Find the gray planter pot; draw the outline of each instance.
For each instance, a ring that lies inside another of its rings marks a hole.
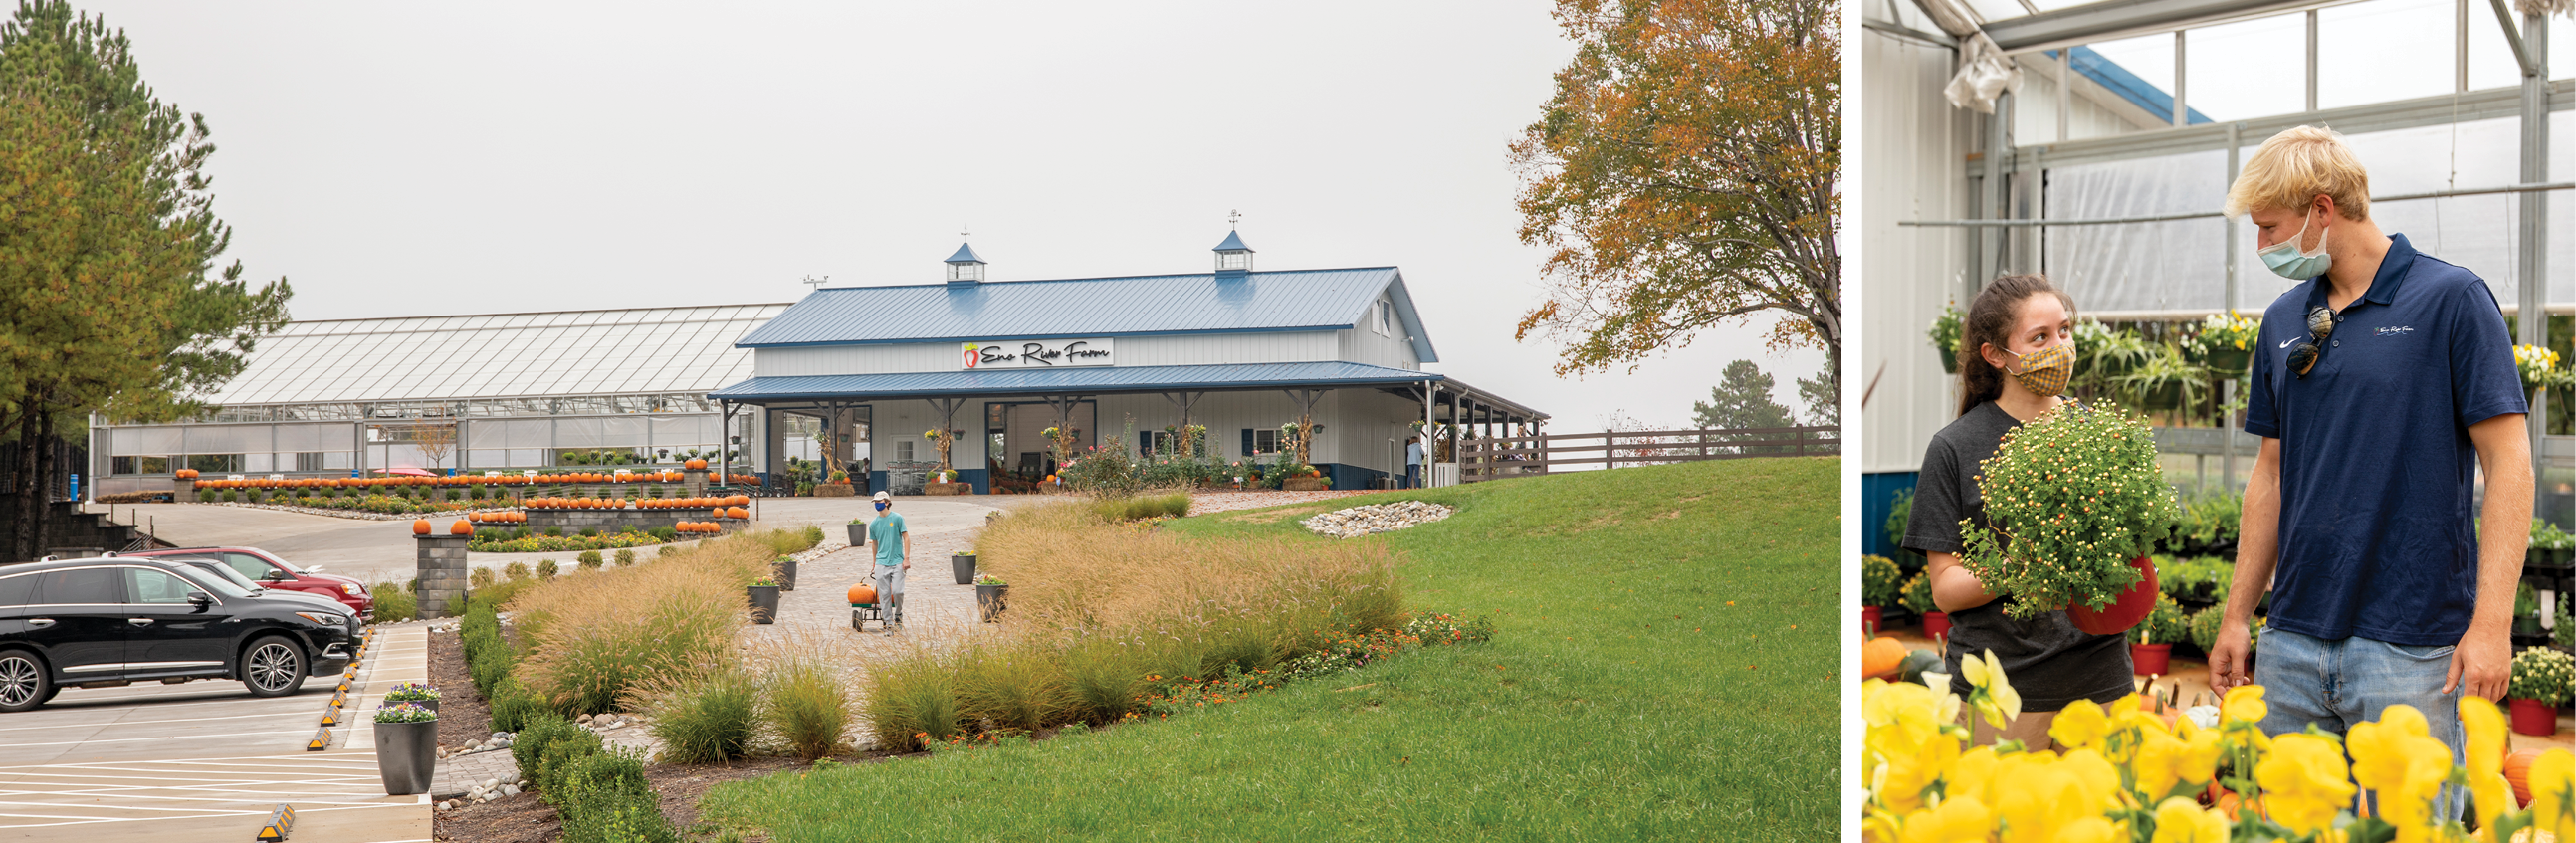
[[[976,585],[976,596],[980,617],[983,622],[995,622],[999,614],[1007,608],[1007,585],[996,586],[984,585]]]
[[[795,591],[799,563],[791,557],[777,563],[773,566],[782,591]]]
[[[779,604],[779,587],[774,585],[768,586],[747,586],[748,600],[751,610],[753,622],[757,624],[770,624],[774,622]]]
[[[437,722],[433,720],[416,723],[373,723],[380,772],[387,794],[394,796],[425,794],[430,789],[436,762]]]
[[[978,556],[974,554],[952,554],[952,567],[956,585],[972,585],[976,574]]]
[[[852,548],[865,546],[866,533],[868,524],[846,524],[848,532],[848,543]]]

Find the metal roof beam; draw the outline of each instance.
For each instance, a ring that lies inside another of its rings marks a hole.
[[[2021,53],[2159,33],[2328,6],[2356,0],[2107,0],[1985,24],[1982,29],[2005,53]]]
[[[2346,135],[2494,119],[2518,118],[2522,113],[2522,90],[2516,86],[2242,120],[2241,141],[2255,144],[2282,130],[2303,125],[2327,125]],[[2038,156],[2044,155],[2047,167],[2065,167],[2222,149],[2227,147],[2228,123],[2211,123],[2042,145],[2018,147],[2011,153],[2020,159],[2015,169],[2028,170],[2038,165]],[[2549,111],[2576,111],[2576,78],[2549,81]],[[1966,176],[1981,179],[1986,165],[1981,156],[1966,162]]]

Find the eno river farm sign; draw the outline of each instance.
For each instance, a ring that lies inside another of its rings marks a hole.
[[[961,344],[961,370],[1106,366],[1113,365],[1113,339],[1077,339],[1077,340],[968,342]]]

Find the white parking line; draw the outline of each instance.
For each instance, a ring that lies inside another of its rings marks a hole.
[[[137,725],[180,723],[253,718],[273,718],[280,715],[272,713],[255,713],[249,714],[146,720],[119,720],[93,726],[97,728]],[[67,727],[63,725],[47,725],[43,726],[22,726],[0,727],[0,732],[24,730],[59,730]]]
[[[106,743],[117,743],[151,741],[170,741],[174,742],[188,740],[187,736],[172,736],[140,738],[95,739],[63,742],[21,742],[9,744],[14,747],[71,746]],[[292,731],[268,731],[230,732],[224,733],[228,737],[259,735],[298,734],[311,734],[298,730]]]

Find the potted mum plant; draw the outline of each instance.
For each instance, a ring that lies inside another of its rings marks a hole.
[[[2567,701],[2576,685],[2576,656],[2548,647],[2531,647],[2517,654],[2512,661],[2507,695],[2512,731],[2522,734],[2546,737],[2555,735],[2556,708]]]
[[[864,517],[851,519],[847,524],[849,546],[855,548],[864,547],[866,543],[867,531],[870,520]]]
[[[1862,621],[1866,633],[1875,634],[1881,627],[1885,607],[1897,605],[1901,591],[1901,569],[1891,560],[1881,556],[1869,555],[1863,557],[1863,598]]]
[[[2172,644],[2191,640],[2191,628],[2180,605],[2167,595],[2158,594],[2153,608],[2135,629],[2129,646],[2135,674],[2150,676],[2162,676],[2170,671],[2170,653]]]
[[[798,561],[795,557],[788,555],[780,555],[773,565],[776,579],[780,586],[781,591],[795,591],[798,566]]]
[[[952,554],[952,569],[955,585],[969,585],[974,583],[978,556],[972,548]]]
[[[2063,609],[2078,628],[2093,634],[2119,634],[2138,624],[2154,608],[2158,590],[2149,553],[2181,520],[2174,489],[2166,482],[2148,429],[2140,417],[2083,403],[2069,403],[2006,434],[1994,455],[1981,464],[1980,477],[1989,523],[1962,520],[1965,549],[1960,561],[1991,591],[2010,599],[2005,613],[2020,620]]]
[[[1906,580],[1899,599],[1904,605],[1921,617],[1923,634],[1938,643],[1945,642],[1951,626],[1947,614],[1939,610],[1933,599],[1930,580],[1927,571]]]
[[[384,704],[401,703],[411,703],[425,708],[434,714],[439,710],[440,691],[425,682],[404,682],[396,685],[387,691],[383,699]]]
[[[437,712],[407,701],[382,704],[374,713],[373,727],[381,778],[388,795],[397,796],[427,793],[431,786],[436,760]]]
[[[1009,586],[1003,579],[988,573],[975,578],[976,598],[980,616],[984,622],[994,622],[998,616],[1006,607],[1006,599]]]
[[[748,602],[751,610],[753,622],[757,624],[770,624],[774,622],[779,604],[779,586],[774,577],[765,576],[746,586]]]

